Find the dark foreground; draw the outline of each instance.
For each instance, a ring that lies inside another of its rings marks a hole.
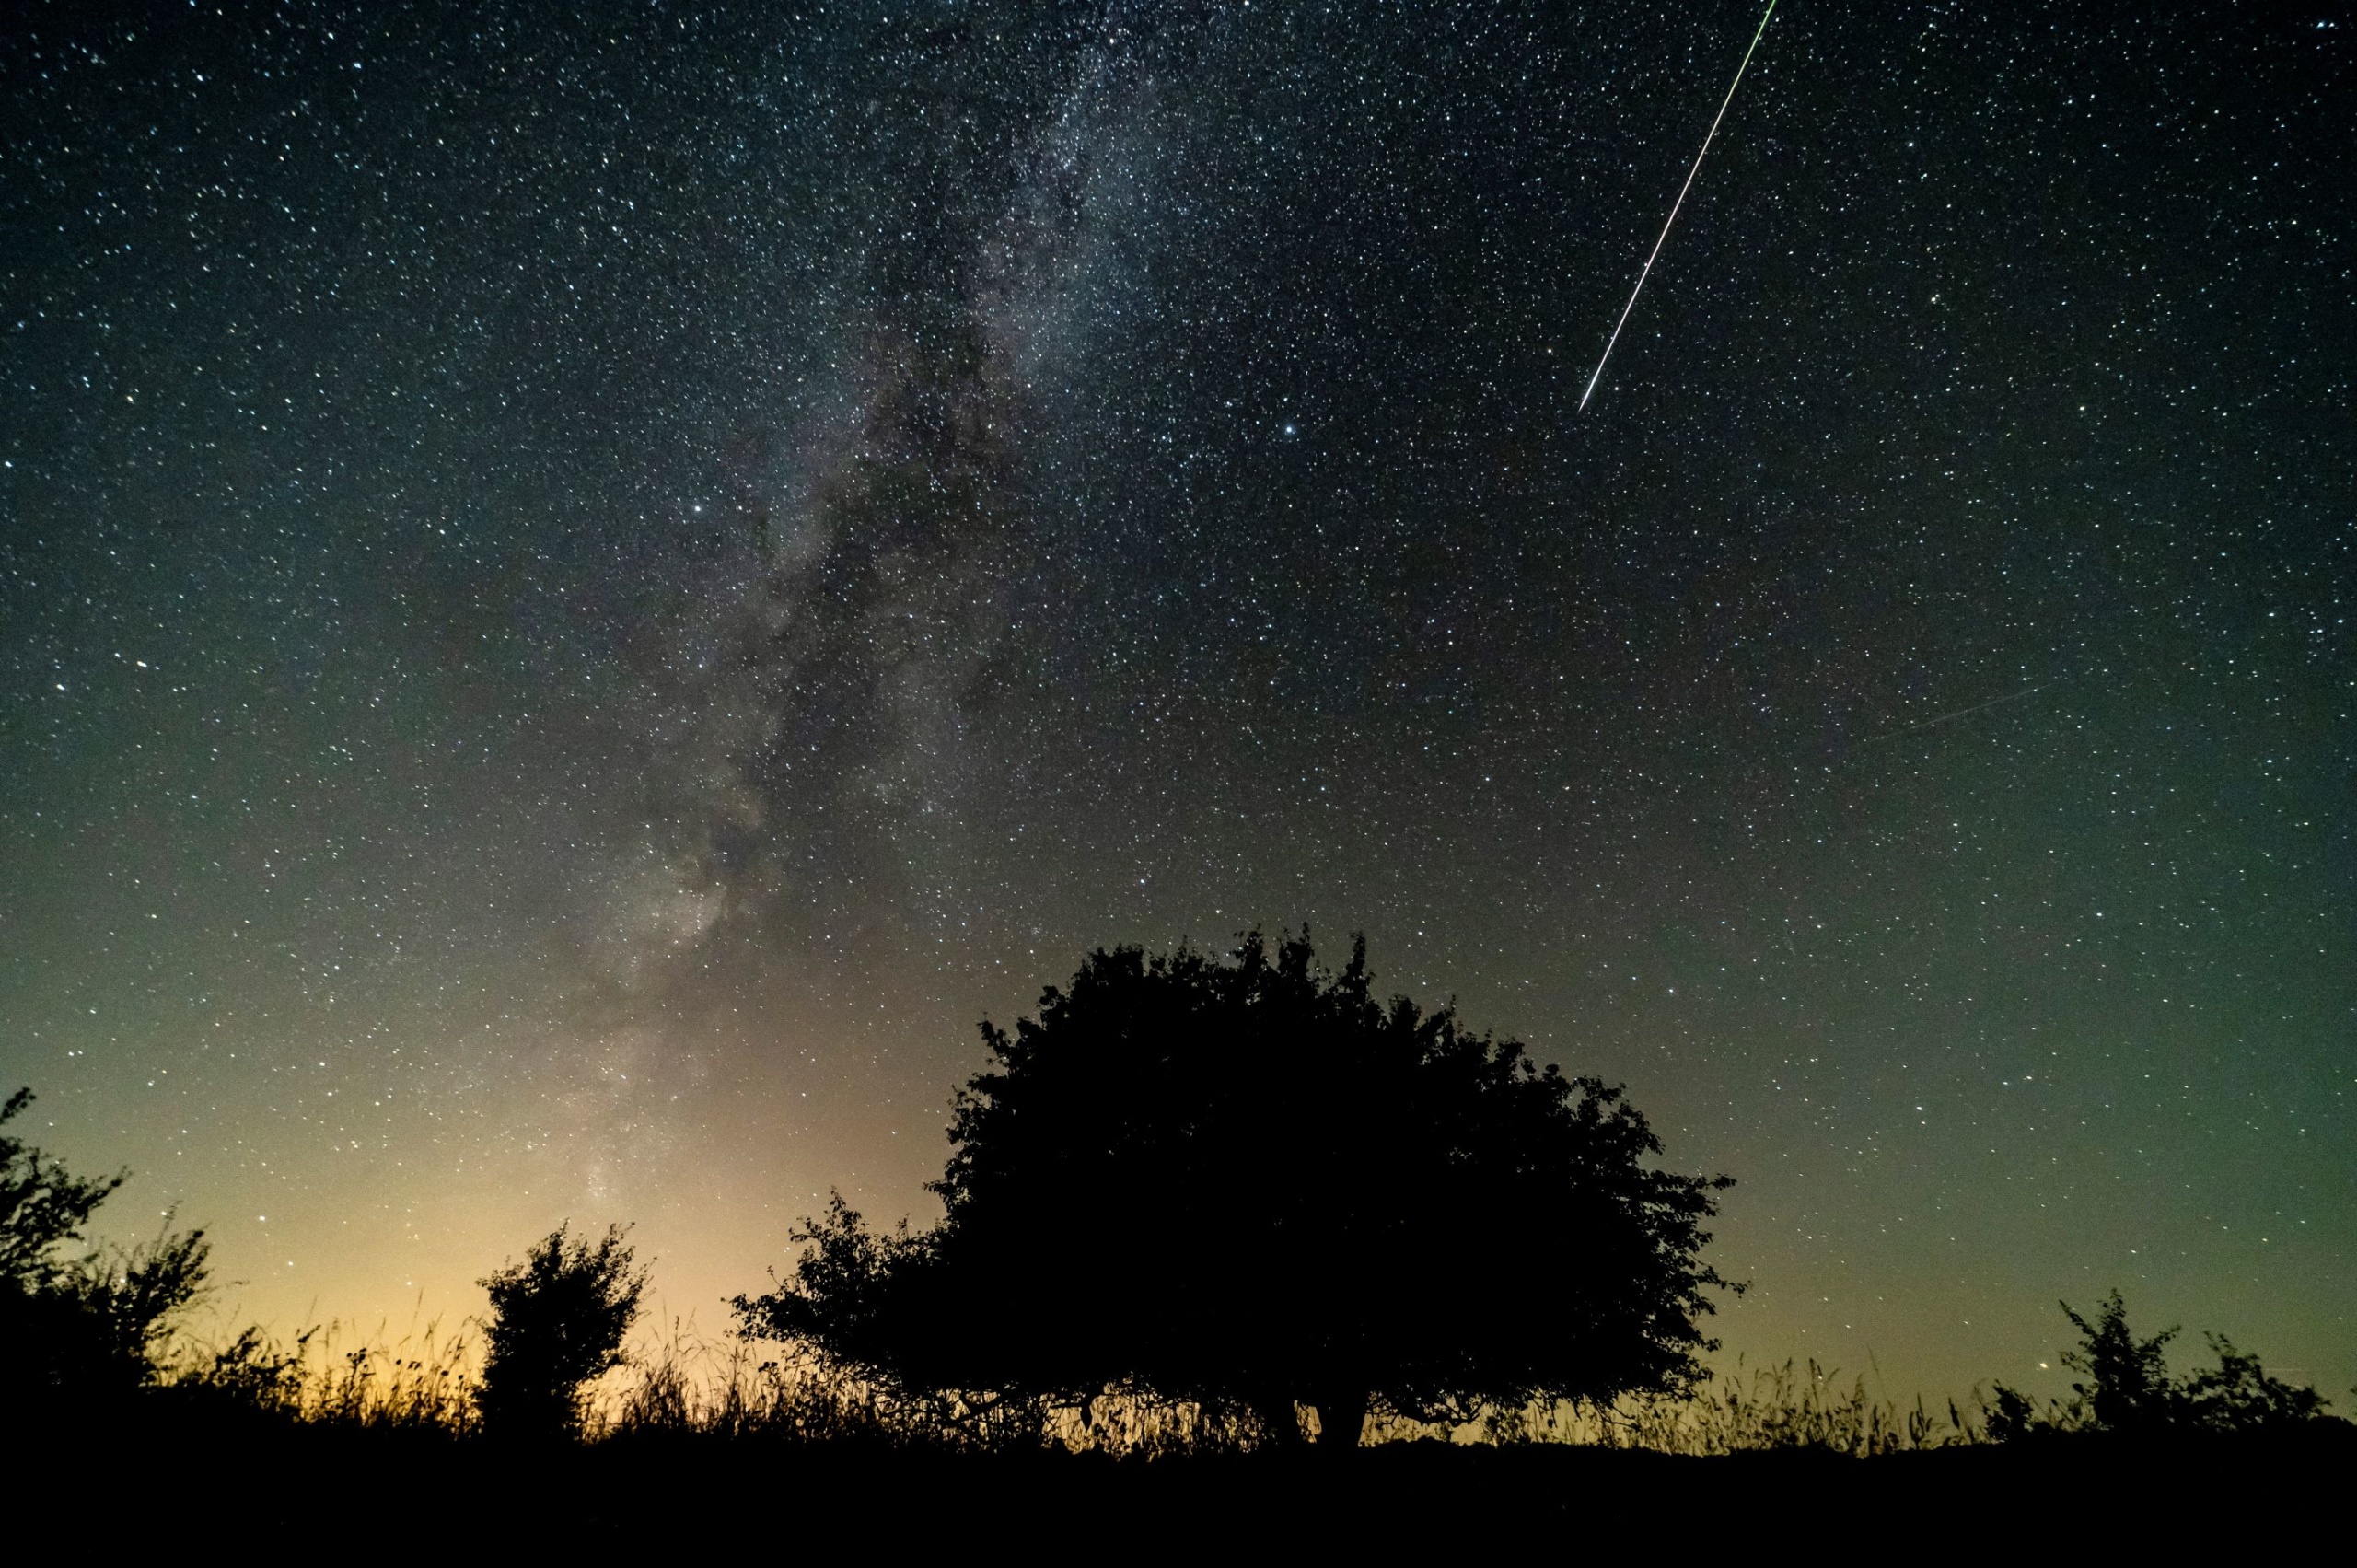
[[[787,1556],[970,1557],[997,1546],[1068,1557],[1196,1557],[1282,1543],[1313,1556],[1485,1555],[1499,1549],[1572,1550],[1620,1541],[1669,1556],[1790,1550],[2004,1559],[2042,1554],[2059,1545],[2162,1548],[2225,1543],[2271,1560],[2312,1529],[2340,1537],[2357,1475],[2357,1425],[2327,1420],[2279,1434],[2139,1443],[2086,1434],[1859,1459],[1803,1450],[1698,1458],[1551,1446],[1489,1448],[1410,1443],[1341,1454],[1260,1454],[1136,1461],[1061,1454],[981,1456],[782,1445],[691,1434],[536,1450],[427,1434],[143,1420],[133,1429],[91,1429],[37,1441],[30,1463],[9,1464],[17,1511],[189,1544],[234,1540],[366,1559],[636,1549],[666,1552],[738,1545]]]

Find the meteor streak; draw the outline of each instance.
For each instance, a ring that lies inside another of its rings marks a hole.
[[[1583,412],[1596,389],[1606,364],[1659,254],[1720,125],[1777,5],[1777,0],[1771,0],[1717,114],[1713,122],[1663,228],[1617,323],[1578,405]]]
[[[1869,738],[1860,744],[1869,745],[1956,721],[1999,706],[2024,699],[2042,689],[2042,684],[2034,684],[1988,701],[1900,726]]]

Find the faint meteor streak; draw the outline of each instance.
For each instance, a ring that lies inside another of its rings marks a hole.
[[[1870,737],[1860,744],[1868,745],[1897,738],[1908,734],[1957,721],[1990,709],[2026,698],[2042,689],[2042,683],[2030,685],[2019,690],[1977,704],[1945,713]]]
[[[1689,192],[1776,6],[1777,0],[1771,0],[1717,114],[1713,122],[1665,225],[1616,325],[1577,407],[1583,412],[1592,397],[1609,356],[1675,222]]]

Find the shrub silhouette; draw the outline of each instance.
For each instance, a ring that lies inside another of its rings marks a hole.
[[[2084,1376],[2072,1387],[2084,1402],[2095,1424],[2114,1432],[2147,1432],[2175,1423],[2184,1415],[2182,1394],[2168,1374],[2164,1350],[2179,1330],[2174,1327],[2142,1341],[2129,1330],[2121,1294],[2115,1288],[2099,1305],[2093,1324],[2064,1302],[2061,1308],[2083,1337],[2081,1348],[2062,1353],[2062,1364]]]
[[[561,1226],[529,1249],[522,1263],[511,1264],[478,1282],[490,1296],[491,1315],[485,1326],[485,1361],[479,1402],[485,1431],[501,1435],[550,1438],[576,1435],[582,1427],[584,1385],[624,1362],[621,1345],[640,1307],[648,1274],[637,1269],[622,1226],[614,1225],[595,1245]]]
[[[2193,1420],[2200,1425],[2218,1431],[2248,1431],[2272,1428],[2322,1417],[2328,1403],[2312,1387],[2294,1387],[2267,1374],[2257,1356],[2240,1353],[2224,1335],[2204,1335],[2220,1365],[2212,1371],[2198,1374],[2184,1383],[2184,1400]]]
[[[2147,1437],[2180,1432],[2235,1434],[2278,1428],[2326,1416],[2328,1403],[2312,1388],[2292,1386],[2268,1374],[2258,1356],[2242,1353],[2223,1334],[2205,1335],[2219,1365],[2180,1381],[2166,1365],[2165,1346],[2180,1330],[2174,1327],[2142,1339],[2128,1326],[2123,1298],[2116,1288],[2099,1303],[2092,1322],[2064,1302],[2061,1308],[2082,1337],[2080,1346],[2062,1353],[2063,1365],[2080,1374],[2072,1400],[2041,1415],[2028,1396],[1999,1383],[1987,1412],[1986,1435],[2000,1443],[2048,1432],[2082,1429]]]
[[[56,1252],[66,1244],[82,1239],[82,1228],[98,1207],[128,1179],[125,1172],[97,1179],[76,1179],[40,1151],[4,1131],[0,1131],[0,1281],[20,1289],[35,1289],[53,1280],[61,1263]],[[29,1088],[18,1088],[0,1107],[0,1129],[22,1113],[35,1098]]]
[[[1994,1385],[1990,1401],[1985,1405],[1983,1431],[1989,1441],[1999,1443],[2012,1442],[2026,1437],[2050,1424],[2039,1415],[2036,1401],[2026,1393],[2000,1382]]]
[[[4,1129],[34,1100],[29,1089],[18,1089],[0,1108],[0,1392],[26,1400],[117,1393],[154,1382],[160,1375],[158,1352],[179,1316],[204,1294],[210,1249],[202,1231],[164,1232],[143,1247],[71,1253],[93,1214],[126,1179],[124,1172],[99,1179],[75,1178],[57,1162]]]
[[[939,1225],[921,1234],[877,1234],[841,1201],[799,1233],[805,1255],[774,1293],[735,1302],[749,1332],[804,1342],[892,1387],[1081,1405],[1102,1389],[1254,1411],[1276,1441],[1298,1441],[1296,1404],[1313,1408],[1323,1440],[1356,1444],[1372,1403],[1420,1420],[1464,1420],[1481,1408],[1687,1388],[1697,1375],[1705,1289],[1724,1283],[1699,1259],[1716,1181],[1652,1169],[1658,1141],[1614,1087],[1533,1064],[1518,1043],[1468,1032],[1451,1012],[1374,999],[1362,939],[1340,975],[1318,967],[1306,935],[1271,947],[1255,932],[1222,964],[1189,948],[1150,958],[1136,947],[1097,952],[1012,1033],[981,1026],[993,1062],[957,1098]]]

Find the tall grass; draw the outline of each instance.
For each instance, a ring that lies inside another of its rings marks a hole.
[[[1480,1423],[1484,1438],[1500,1443],[1554,1442],[1693,1456],[1805,1450],[1864,1458],[1989,1441],[1987,1408],[1977,1389],[1968,1410],[1951,1398],[1939,1411],[1927,1408],[1920,1396],[1907,1405],[1871,1394],[1863,1375],[1844,1384],[1839,1373],[1811,1361],[1722,1371],[1688,1395],[1626,1396],[1608,1404],[1568,1404],[1490,1412]]]
[[[964,1451],[1020,1447],[1142,1457],[1248,1451],[1269,1441],[1249,1412],[1110,1389],[1077,1403],[892,1395],[815,1357],[759,1358],[742,1340],[712,1342],[675,1325],[669,1336],[634,1353],[635,1378],[615,1392],[594,1428],[602,1436],[704,1433],[811,1443],[844,1442]],[[1606,1405],[1585,1403],[1492,1411],[1472,1423],[1434,1423],[1379,1409],[1369,1417],[1368,1442],[1550,1443],[1697,1456],[1805,1449],[1864,1458],[1988,1441],[1986,1409],[1977,1393],[1970,1406],[1907,1404],[1872,1395],[1863,1376],[1847,1382],[1816,1361],[1724,1371],[1689,1395],[1628,1397]]]
[[[691,1321],[676,1320],[633,1344],[626,1366],[592,1388],[583,1435],[591,1442],[716,1439],[826,1448],[959,1453],[1056,1450],[1141,1458],[1245,1452],[1270,1441],[1249,1411],[1109,1388],[1082,1402],[893,1392],[819,1357],[698,1332]],[[1969,1408],[1897,1403],[1811,1361],[1724,1370],[1688,1395],[1628,1396],[1607,1404],[1568,1403],[1492,1410],[1468,1423],[1430,1423],[1378,1408],[1369,1418],[1369,1443],[1436,1440],[1463,1444],[1559,1444],[1698,1457],[1802,1449],[1864,1458],[1990,1441],[1988,1409],[1977,1393]],[[479,1431],[480,1347],[469,1323],[447,1334],[433,1322],[390,1342],[334,1321],[280,1343],[250,1328],[227,1342],[180,1345],[164,1381],[170,1387],[307,1425],[465,1436]]]
[[[382,1328],[364,1338],[354,1326],[332,1319],[282,1342],[251,1327],[225,1342],[190,1341],[176,1346],[164,1367],[163,1384],[184,1398],[230,1404],[256,1413],[321,1427],[462,1435],[475,1431],[479,1354],[464,1330],[445,1335],[437,1319],[386,1343]]]
[[[666,1332],[632,1349],[629,1376],[610,1381],[593,1399],[586,1430],[593,1438],[641,1439],[694,1434],[831,1446],[906,1446],[937,1440],[929,1413],[813,1356],[763,1356],[753,1344],[733,1336],[714,1342],[676,1319]]]
[[[1008,1398],[984,1393],[913,1394],[888,1389],[808,1352],[761,1350],[735,1336],[714,1340],[676,1320],[666,1332],[633,1347],[631,1378],[605,1392],[593,1407],[591,1431],[597,1437],[631,1439],[691,1434],[794,1443],[961,1453],[1057,1450],[1144,1458],[1245,1451],[1267,1441],[1255,1418],[1244,1410],[1156,1399],[1131,1389],[1109,1388],[1084,1400]]]
[[[1109,1391],[1079,1404],[961,1393],[910,1394],[883,1388],[812,1353],[764,1353],[735,1336],[714,1341],[676,1320],[666,1333],[633,1348],[631,1376],[593,1402],[590,1432],[599,1438],[641,1439],[692,1434],[797,1444],[962,1453],[1056,1449],[1145,1457],[1237,1450],[1254,1445],[1260,1434],[1246,1415]]]

